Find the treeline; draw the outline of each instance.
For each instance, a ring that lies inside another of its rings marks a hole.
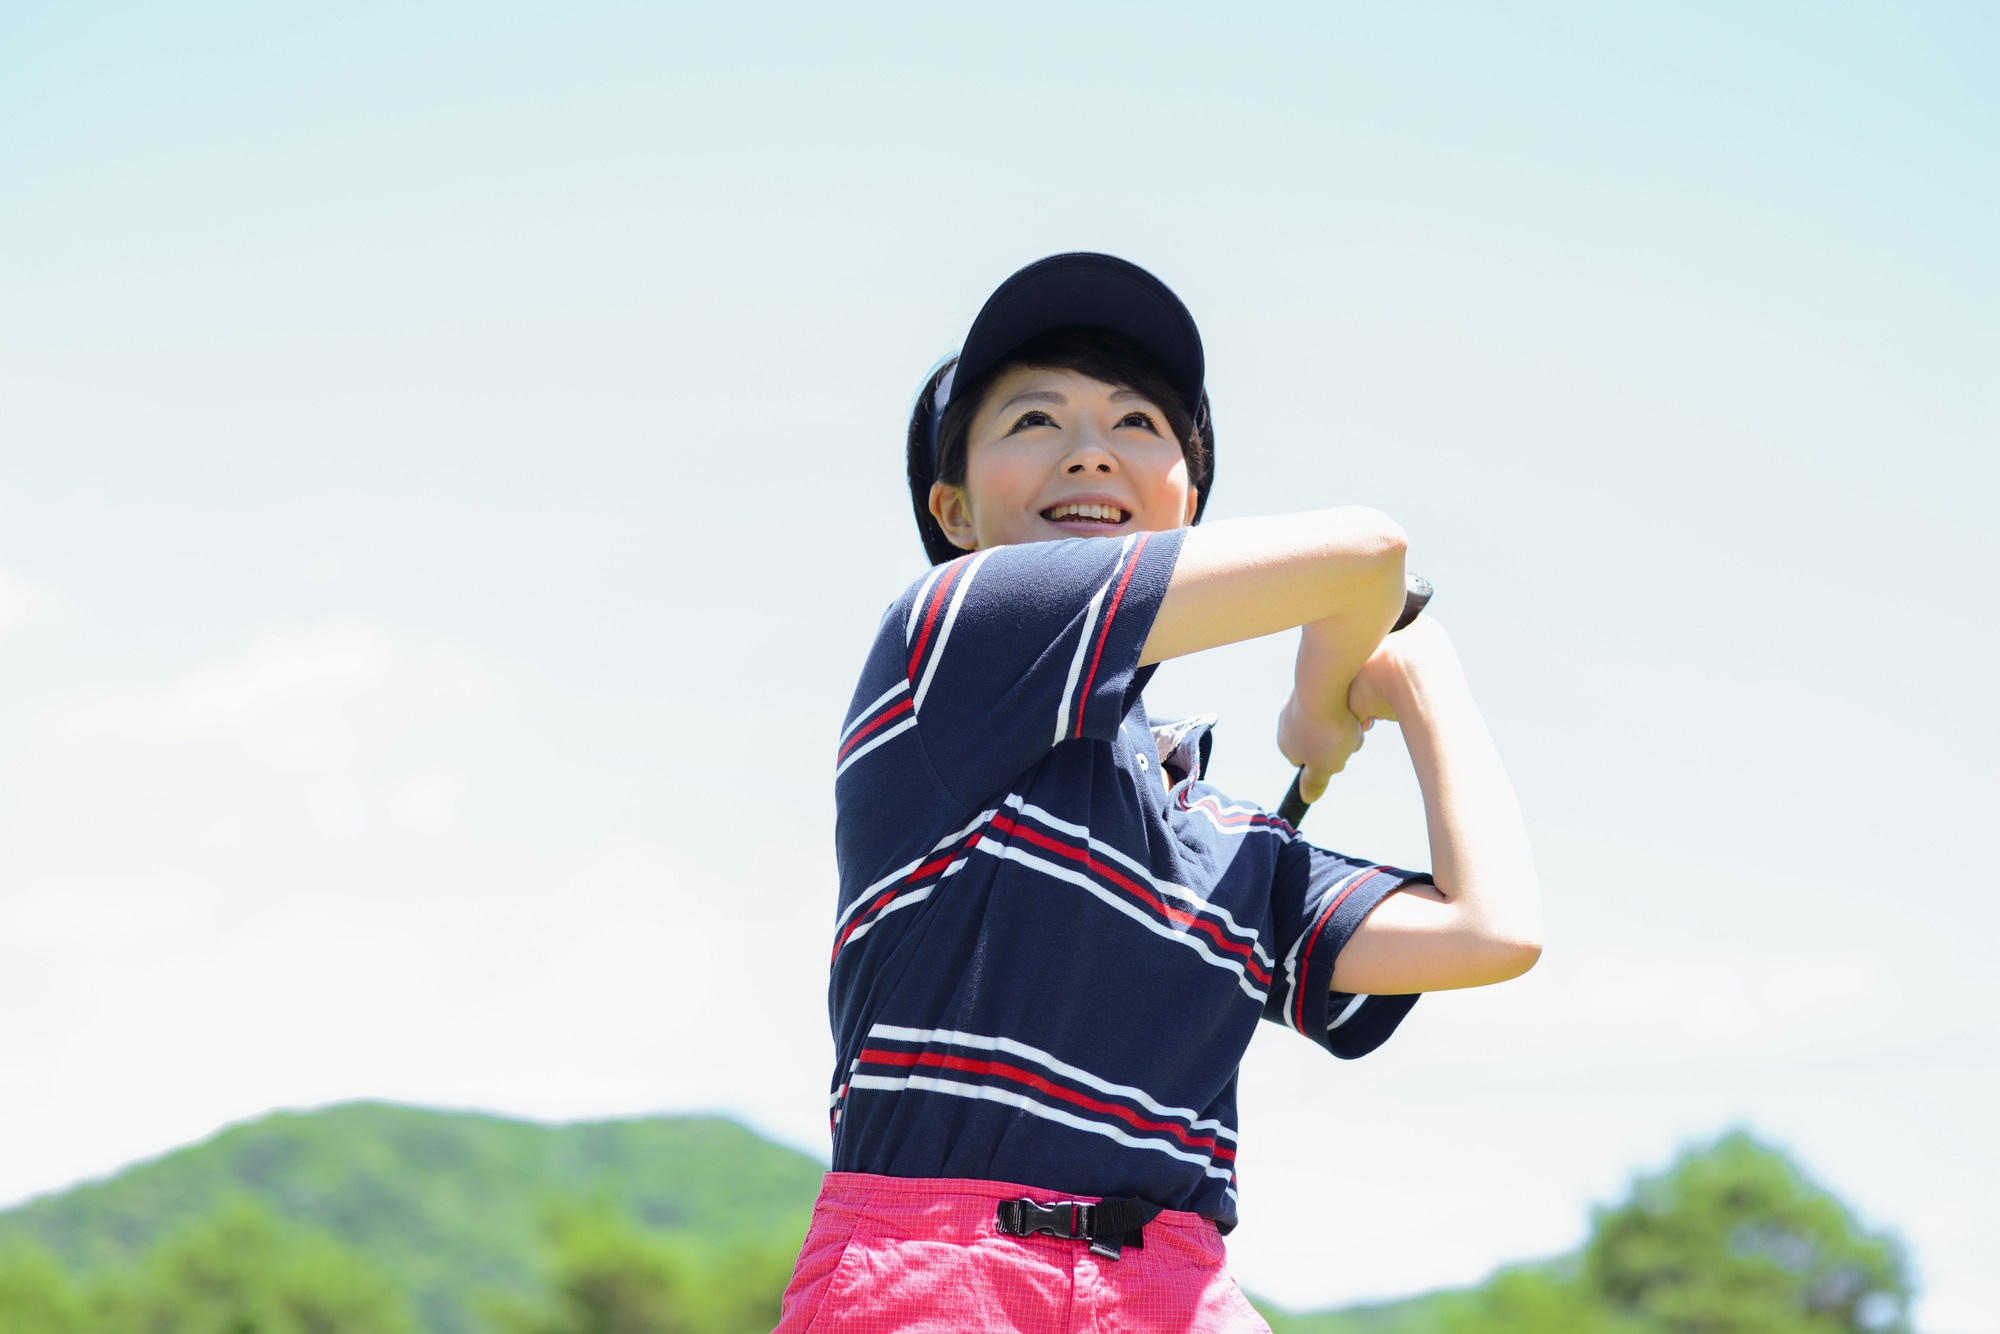
[[[277,1218],[245,1199],[160,1242],[132,1272],[76,1278],[41,1249],[17,1244],[0,1253],[0,1330],[10,1334],[423,1334],[429,1324],[395,1279],[328,1232]],[[775,1325],[794,1253],[757,1242],[707,1248],[680,1236],[648,1232],[602,1209],[578,1207],[559,1211],[549,1219],[547,1290],[536,1300],[499,1290],[473,1296],[473,1304],[496,1334],[766,1334]]]
[[[163,1233],[116,1265],[64,1266],[34,1239],[0,1239],[0,1332],[7,1334],[437,1334],[475,1330],[501,1334],[762,1334],[776,1323],[800,1227],[733,1235],[691,1215],[644,1227],[636,1211],[595,1193],[543,1208],[539,1240],[516,1265],[461,1224],[435,1231],[401,1226],[392,1211],[342,1236],[242,1194]],[[1805,1177],[1786,1157],[1740,1133],[1682,1155],[1667,1171],[1637,1180],[1626,1200],[1595,1213],[1588,1242],[1576,1255],[1501,1272],[1480,1286],[1373,1307],[1301,1316],[1266,1310],[1278,1334],[1908,1334],[1912,1285],[1907,1258],[1893,1237],[1864,1228],[1837,1198]],[[452,1284],[429,1283],[393,1264],[427,1248],[464,1260]]]

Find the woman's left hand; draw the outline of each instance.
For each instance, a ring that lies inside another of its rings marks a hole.
[[[1407,700],[1414,674],[1442,668],[1458,671],[1456,653],[1442,624],[1428,616],[1420,616],[1403,630],[1386,637],[1356,675],[1348,691],[1348,707],[1365,731],[1375,720],[1397,721],[1397,700]]]

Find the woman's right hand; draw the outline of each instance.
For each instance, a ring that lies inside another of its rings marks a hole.
[[[1290,762],[1301,769],[1299,781],[1300,796],[1310,803],[1322,797],[1332,776],[1341,771],[1352,754],[1360,748],[1365,724],[1351,710],[1342,708],[1330,716],[1327,709],[1307,706],[1295,690],[1281,711],[1277,739],[1280,750]]]

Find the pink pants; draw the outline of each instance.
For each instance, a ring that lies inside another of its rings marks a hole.
[[[907,1332],[1008,1331],[1017,1334],[1180,1332],[1191,1334],[1270,1334],[1269,1327],[1248,1303],[1224,1267],[1224,1245],[1212,1222],[1189,1212],[1164,1212],[1144,1229],[1144,1249],[1127,1247],[1117,1261],[1091,1255],[1087,1241],[1002,1234],[996,1226],[997,1201],[1025,1197],[1044,1205],[1066,1200],[1092,1202],[1096,1199],[985,1180],[899,1178],[864,1174],[828,1173],[784,1302],[777,1334],[899,1334]]]

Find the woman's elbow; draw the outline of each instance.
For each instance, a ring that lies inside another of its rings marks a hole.
[[[1529,972],[1540,959],[1543,948],[1543,917],[1538,884],[1530,872],[1518,877],[1496,878],[1496,887],[1504,887],[1504,892],[1496,894],[1480,917],[1478,929],[1484,944],[1496,982],[1512,980]]]
[[[1539,923],[1510,923],[1486,922],[1470,926],[1463,939],[1462,961],[1466,986],[1486,986],[1513,980],[1529,972],[1540,959],[1542,944]]]
[[[1541,956],[1543,945],[1538,935],[1533,937],[1500,939],[1492,942],[1489,948],[1492,976],[1490,981],[1496,983],[1512,980],[1526,974],[1535,966]]]
[[[1453,966],[1448,971],[1448,979],[1440,979],[1441,985],[1421,989],[1466,989],[1490,986],[1516,979],[1529,971],[1539,959],[1541,948],[1539,942],[1483,935],[1464,943]]]
[[[1401,525],[1381,511],[1366,506],[1349,506],[1337,511],[1351,552],[1383,565],[1392,565],[1400,570],[1408,545],[1408,535]]]

